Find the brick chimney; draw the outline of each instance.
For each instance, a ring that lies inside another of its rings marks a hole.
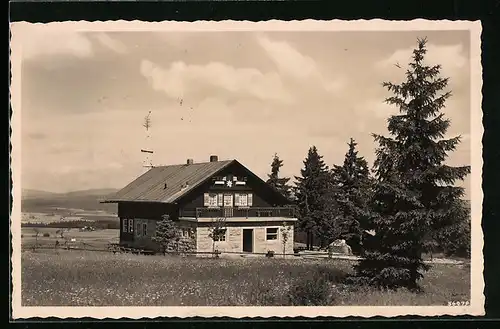
[[[187,165],[191,165],[194,164],[194,160],[192,159],[187,159],[187,163],[186,161]]]
[[[218,160],[218,156],[216,155],[211,155],[210,158],[210,162],[217,162]]]

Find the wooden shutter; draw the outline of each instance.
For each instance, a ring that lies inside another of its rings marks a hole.
[[[134,231],[134,220],[132,219],[127,220],[129,221],[129,233],[133,233]]]
[[[219,206],[223,206],[223,194],[221,193],[222,194],[218,194],[217,198],[218,202],[217,201],[218,205]]]
[[[253,196],[250,192],[247,196],[247,202],[248,206],[252,206],[253,200]]]
[[[235,206],[239,206],[241,205],[240,202],[240,194],[236,193],[235,196],[235,201],[234,199]]]
[[[209,206],[209,195],[208,193],[204,193],[204,206]]]

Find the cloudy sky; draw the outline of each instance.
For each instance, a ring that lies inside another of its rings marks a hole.
[[[470,142],[469,35],[467,31],[337,32],[92,32],[80,33],[36,25],[22,39],[22,187],[58,192],[95,188],[120,188],[141,173],[145,132],[142,126],[144,116],[152,110],[152,145],[155,164],[184,163],[188,157],[203,163],[214,153],[221,159],[237,159],[264,179],[275,151],[284,160],[283,175],[298,175],[308,148],[315,144],[329,166],[342,162],[350,136],[357,140],[360,154],[373,163],[375,145],[371,133],[386,133],[386,118],[397,110],[382,103],[389,94],[381,86],[382,81],[401,82],[404,78],[404,69],[418,37],[428,37],[428,63],[443,65],[443,75],[450,77],[451,96],[444,111],[452,122],[449,135],[462,134],[463,142],[448,162],[455,165],[470,165]]]

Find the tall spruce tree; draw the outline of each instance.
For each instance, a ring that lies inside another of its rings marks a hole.
[[[315,228],[314,232],[318,239],[320,248],[325,248],[333,241],[342,237],[342,215],[339,210],[340,208],[336,198],[336,193],[337,189],[333,182],[332,175],[326,174],[326,183],[327,185],[320,197],[319,208],[315,213]]]
[[[348,144],[349,148],[345,156],[344,162],[342,166],[334,165],[332,170],[333,180],[336,189],[335,198],[339,208],[340,214],[340,225],[341,236],[351,247],[354,253],[360,253],[361,249],[363,230],[367,229],[370,216],[369,203],[371,188],[370,174],[367,162],[364,157],[358,156],[358,152],[356,148],[357,143],[351,138]]]
[[[311,250],[314,244],[314,236],[318,231],[318,223],[321,222],[325,214],[325,196],[328,189],[329,176],[328,169],[316,147],[312,146],[309,150],[306,159],[303,161],[304,167],[301,171],[301,177],[295,177],[296,181],[295,195],[299,214],[299,229],[306,233],[307,239],[306,243],[307,249]]]
[[[386,99],[387,103],[398,107],[401,114],[391,116],[388,120],[388,128],[391,138],[374,134],[375,141],[379,144],[374,165],[377,180],[374,197],[374,209],[376,213],[373,222],[375,233],[371,245],[364,258],[357,267],[358,278],[375,285],[390,288],[402,286],[418,290],[418,281],[429,267],[423,261],[422,256],[426,238],[431,232],[452,224],[463,212],[462,201],[463,189],[454,185],[457,180],[463,180],[470,171],[470,166],[452,167],[445,164],[448,153],[454,150],[460,141],[460,136],[449,139],[444,138],[450,123],[440,111],[445,105],[445,101],[451,96],[451,92],[443,92],[448,83],[448,78],[440,77],[440,65],[429,66],[424,63],[424,57],[426,53],[426,39],[419,39],[406,73],[406,81],[400,84],[387,83],[382,84],[394,95]]]
[[[272,161],[271,166],[271,172],[268,176],[267,183],[273,187],[277,191],[284,195],[287,199],[291,200],[292,196],[291,195],[291,186],[288,184],[291,178],[285,177],[279,177],[279,172],[283,164],[283,160],[281,160],[277,154],[275,154]]]

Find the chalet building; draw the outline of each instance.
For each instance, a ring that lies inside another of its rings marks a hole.
[[[166,213],[177,222],[184,236],[191,235],[191,239],[195,241],[195,249],[200,252],[212,252],[214,240],[209,236],[215,222],[221,223],[226,232],[214,243],[218,251],[265,253],[271,250],[277,253],[283,253],[283,238],[280,230],[287,228],[289,238],[285,244],[285,253],[293,253],[293,226],[296,219],[290,202],[261,179],[236,160],[218,161],[217,156],[211,156],[209,162],[195,163],[189,158],[185,164],[154,167],[103,202],[118,203],[118,215],[120,219],[120,243],[129,247],[144,248],[157,248],[151,238],[155,235],[157,221]]]

